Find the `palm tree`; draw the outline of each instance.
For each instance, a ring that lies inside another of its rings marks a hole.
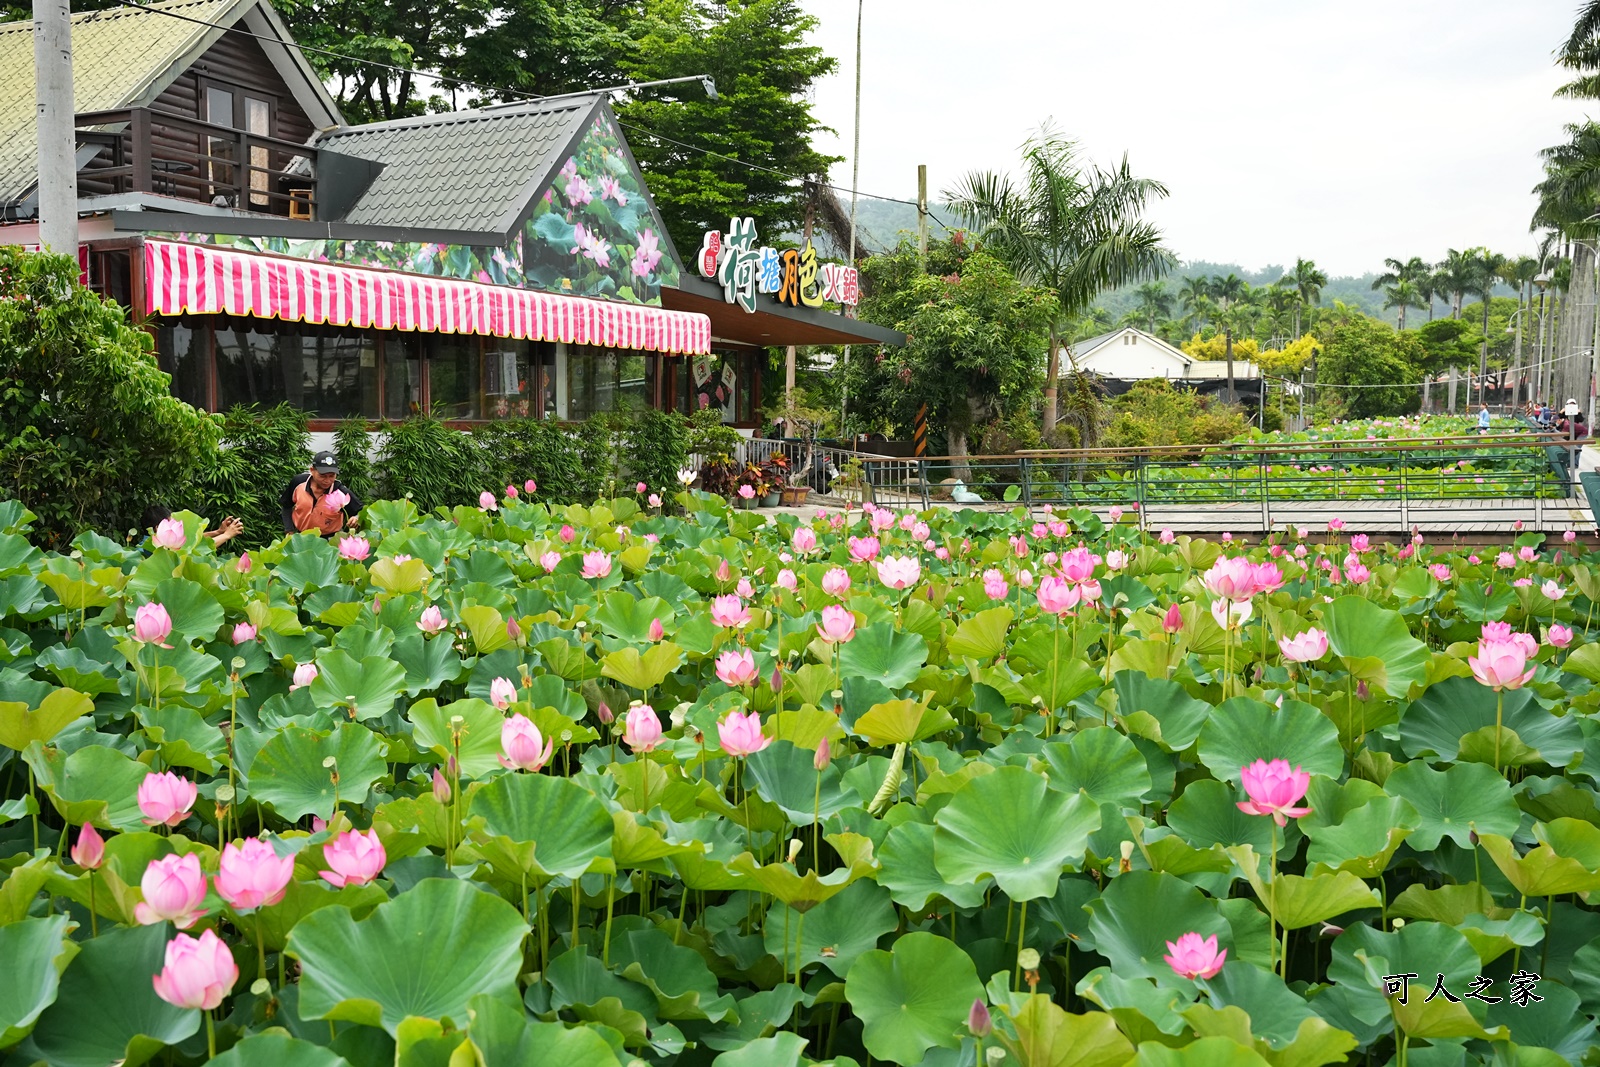
[[[1297,291],[1284,285],[1281,281],[1258,291],[1264,294],[1263,299],[1272,316],[1274,335],[1278,334],[1291,322],[1298,326],[1298,312],[1299,296]],[[1299,334],[1295,333],[1289,340],[1298,340]]]
[[[1280,284],[1288,285],[1298,293],[1300,300],[1300,307],[1296,312],[1294,320],[1294,333],[1299,337],[1300,317],[1300,310],[1320,303],[1321,288],[1328,283],[1328,276],[1316,267],[1314,261],[1305,259],[1297,259],[1294,269],[1280,280]]]
[[[1185,278],[1179,288],[1177,296],[1179,304],[1186,313],[1186,318],[1194,321],[1197,329],[1207,321],[1212,306],[1210,280],[1207,276],[1202,275],[1197,277]]]
[[[1229,314],[1230,306],[1248,291],[1248,285],[1235,274],[1229,273],[1226,277],[1212,279],[1210,286],[1211,294],[1218,304],[1220,311],[1218,318],[1224,332],[1225,342],[1225,357],[1227,361],[1227,376],[1228,400],[1230,404],[1237,403],[1232,348],[1233,335],[1236,317]]]
[[[1154,333],[1160,320],[1170,316],[1173,302],[1172,296],[1167,290],[1165,281],[1154,281],[1142,285],[1135,291],[1138,299],[1137,312],[1146,324],[1149,332]]]
[[[1048,433],[1057,423],[1057,393],[1060,374],[1060,325],[1085,311],[1101,291],[1135,281],[1159,278],[1175,261],[1162,244],[1161,231],[1143,217],[1149,203],[1168,195],[1164,184],[1132,175],[1126,155],[1119,166],[1109,170],[1081,161],[1077,146],[1046,124],[1022,146],[1023,177],[1020,182],[996,172],[971,172],[946,199],[952,209],[972,224],[990,249],[1023,281],[1050,289],[1058,301],[1058,318],[1049,331],[1049,351],[1043,425]]]
[[[1579,73],[1577,78],[1557,90],[1556,95],[1584,99],[1600,99],[1600,0],[1588,0],[1580,10],[1570,37],[1557,54],[1558,64]]]
[[[1384,309],[1398,309],[1398,319],[1397,328],[1403,332],[1406,327],[1406,311],[1408,307],[1421,309],[1425,304],[1417,283],[1407,278],[1398,278],[1383,290],[1385,298]]]
[[[1373,291],[1383,291],[1386,298],[1385,309],[1399,307],[1398,329],[1405,330],[1406,307],[1423,308],[1425,299],[1431,315],[1432,292],[1422,292],[1422,281],[1430,272],[1428,265],[1419,257],[1412,257],[1404,262],[1394,258],[1385,258],[1386,270],[1375,278],[1371,285]],[[1397,303],[1393,293],[1402,281],[1410,284],[1406,295],[1415,298],[1402,303]]]
[[[1459,319],[1464,296],[1473,290],[1478,271],[1473,250],[1460,251],[1448,248],[1446,258],[1436,266],[1434,274],[1435,283],[1441,293],[1451,296],[1451,318]]]
[[[1479,402],[1483,403],[1487,371],[1488,329],[1491,297],[1494,289],[1501,281],[1500,272],[1509,261],[1505,255],[1490,252],[1487,248],[1474,249],[1474,266],[1476,270],[1472,292],[1482,298],[1482,328],[1483,338],[1480,351]]]
[[[1429,322],[1433,321],[1435,299],[1440,293],[1437,283],[1435,272],[1424,265],[1424,269],[1413,279],[1420,298],[1425,302]]]

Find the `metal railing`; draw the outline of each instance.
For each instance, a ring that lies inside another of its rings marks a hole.
[[[820,440],[750,438],[742,443],[740,458],[742,462],[765,463],[775,453],[781,453],[789,460],[789,484],[809,486],[814,493],[844,500],[848,503],[870,502],[884,506],[927,506],[928,488],[922,481],[924,465],[916,460],[864,452]]]

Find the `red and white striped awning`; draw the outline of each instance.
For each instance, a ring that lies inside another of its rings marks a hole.
[[[711,321],[705,314],[566,296],[546,292],[453,279],[315,262],[184,243],[148,240],[144,244],[146,314],[222,314],[371,329],[494,336],[691,355],[710,353]]]

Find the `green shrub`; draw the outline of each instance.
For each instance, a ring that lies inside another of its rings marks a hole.
[[[423,512],[475,501],[483,489],[504,487],[493,479],[476,437],[450,428],[436,418],[415,415],[400,422],[385,425],[374,448],[376,495],[386,498],[410,497]]]
[[[128,325],[122,308],[79,285],[77,264],[69,257],[25,252],[16,247],[0,247],[0,495],[14,496],[37,516],[33,536],[45,546],[63,546],[79,531],[90,528],[120,532],[131,528],[145,509],[188,482],[201,458],[214,451],[219,435],[218,421],[170,395],[170,379],[157,365],[149,335]]]
[[[514,485],[521,492],[526,481],[531,478],[539,485],[534,501],[550,503],[586,502],[594,498],[591,488],[596,482],[596,474],[588,467],[594,457],[584,454],[579,432],[559,423],[523,418],[490,423],[475,430],[472,435],[485,465],[492,475],[493,483],[487,486],[500,495],[507,485]]]
[[[236,406],[219,416],[223,435],[222,445],[201,462],[187,491],[177,493],[177,500],[160,501],[170,506],[184,506],[207,518],[214,527],[226,516],[237,516],[245,526],[238,542],[245,545],[263,545],[283,533],[278,497],[291,479],[309,468],[310,454],[306,412],[285,403],[268,408],[251,405]]]
[[[371,455],[373,440],[371,424],[364,417],[351,417],[340,422],[335,434],[334,451],[339,461],[339,479],[364,505],[375,499],[376,486]]]
[[[688,464],[690,429],[688,419],[676,412],[649,410],[639,415],[630,435],[627,462],[628,473],[633,480],[646,482],[652,491],[669,491],[676,486],[677,472]]]

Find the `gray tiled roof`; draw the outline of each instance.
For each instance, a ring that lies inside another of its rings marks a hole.
[[[72,15],[75,112],[105,110],[147,103],[171,81],[168,72],[187,59],[210,29],[160,12],[166,11],[205,21],[228,21],[241,0],[165,0],[142,10],[120,7]],[[33,187],[37,175],[37,151],[32,22],[26,19],[0,25],[0,203],[17,199]]]
[[[535,101],[343,128],[322,136],[317,146],[382,163],[385,168],[341,221],[351,224],[507,233],[513,228],[599,101],[594,95],[543,102]]]

